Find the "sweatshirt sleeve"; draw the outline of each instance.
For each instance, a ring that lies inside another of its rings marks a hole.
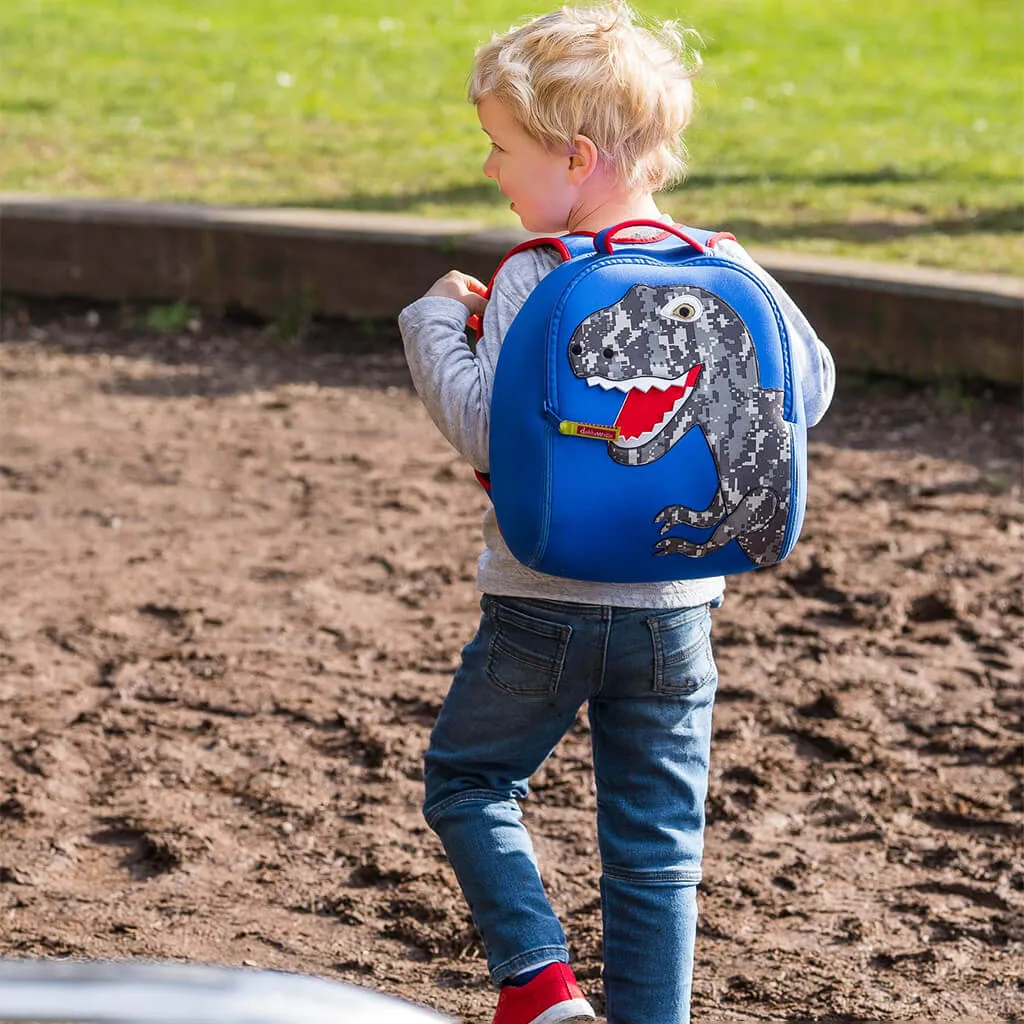
[[[402,310],[398,321],[413,384],[431,419],[453,447],[481,472],[488,472],[490,404],[495,369],[503,340],[513,319],[534,287],[560,260],[554,250],[534,249],[518,253],[509,259],[495,277],[483,318],[483,335],[473,349],[465,333],[469,311],[459,300],[432,296],[419,299]]]
[[[831,353],[818,336],[800,309],[779,283],[758,264],[742,246],[735,242],[723,240],[715,248],[739,262],[756,274],[772,293],[786,321],[803,396],[806,420],[808,427],[816,425],[823,417],[833,398],[835,383],[835,367]]]

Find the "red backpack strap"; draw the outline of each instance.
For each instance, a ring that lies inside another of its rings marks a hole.
[[[561,237],[555,236],[546,236],[528,239],[509,250],[503,257],[493,272],[484,295],[485,300],[490,298],[496,276],[508,260],[513,256],[522,251],[545,246],[554,247],[559,254],[563,262],[569,260],[573,255]],[[482,325],[481,318],[473,313],[467,320],[467,326],[475,332],[478,338],[482,337]],[[581,232],[577,234],[592,236],[592,233]]]
[[[486,298],[490,296],[496,276],[501,269],[510,258],[520,252],[539,247],[548,246],[555,248],[559,253],[563,262],[571,258],[571,253],[563,240],[557,236],[539,237],[528,239],[514,247],[506,253],[495,269],[488,284]]]

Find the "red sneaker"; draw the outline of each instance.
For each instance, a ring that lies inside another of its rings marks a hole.
[[[571,969],[565,963],[554,963],[547,967],[528,983],[520,987],[506,986],[502,988],[493,1024],[566,1024],[596,1020],[596,1014],[579,987]]]

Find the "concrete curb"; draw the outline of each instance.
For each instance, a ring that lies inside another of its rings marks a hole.
[[[255,209],[54,198],[0,193],[0,291],[32,297],[75,297],[124,303],[189,301],[218,310],[241,308],[266,316],[392,317],[453,265],[486,280],[502,254],[527,235],[515,230],[486,230],[475,222],[299,209]],[[753,255],[788,289],[831,348],[839,366],[847,370],[893,373],[920,379],[949,377],[979,379],[1019,386],[1024,380],[1024,279],[791,254],[753,248]]]

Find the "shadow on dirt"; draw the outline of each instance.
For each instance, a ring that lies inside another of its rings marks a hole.
[[[71,354],[106,354],[115,362],[115,369],[100,386],[107,394],[176,400],[261,393],[282,385],[412,390],[397,323],[389,320],[313,320],[286,337],[280,326],[241,312],[217,320],[196,309],[189,321],[172,330],[155,331],[146,323],[167,307],[123,307],[70,300],[44,301],[5,296],[0,342],[13,345],[28,343]],[[905,450],[941,458],[949,455],[943,431],[934,429],[936,422],[947,425],[948,437],[969,438],[979,467],[995,459],[994,486],[1001,490],[1018,482],[1024,454],[1024,417],[1020,388],[956,379],[921,382],[841,370],[832,408],[810,439],[841,447],[868,450]]]
[[[43,301],[5,296],[0,344],[36,344],[61,353],[87,355],[106,354],[123,368],[102,385],[109,393],[176,399],[198,396],[210,398],[260,391],[287,384],[314,384],[321,387],[412,388],[396,322],[383,320],[312,320],[290,330],[240,311],[216,318],[197,308],[172,329],[155,330],[146,325],[156,314],[173,307],[132,307],[75,300]],[[138,364],[148,364],[144,373]]]

